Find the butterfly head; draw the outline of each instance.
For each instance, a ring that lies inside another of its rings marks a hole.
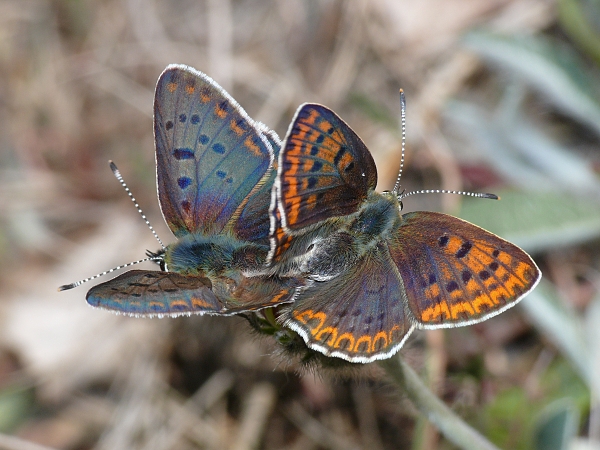
[[[395,197],[398,204],[398,210],[401,211],[403,210],[403,204],[402,199],[404,198],[405,190],[403,190],[399,193],[393,190],[386,190],[381,193],[385,197]]]
[[[146,256],[152,261],[159,265],[161,271],[165,271],[167,270],[164,256],[167,248],[162,248],[157,251],[153,252],[149,250],[146,251]]]

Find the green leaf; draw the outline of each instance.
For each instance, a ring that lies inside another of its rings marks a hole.
[[[578,44],[578,47],[587,52],[591,57],[595,59],[596,64],[600,64],[600,37],[595,27],[594,19],[598,17],[600,12],[597,2],[583,2],[579,0],[558,0],[558,20],[562,27],[573,41]]]
[[[536,450],[568,450],[571,443],[577,435],[579,424],[579,413],[573,401],[567,397],[556,401],[547,406],[541,413],[536,424],[533,435],[533,445]]]
[[[586,198],[537,192],[529,193],[509,190],[494,192],[501,197],[501,201],[495,201],[466,198],[463,202],[459,217],[482,227],[521,247],[526,251],[534,253],[581,243],[600,237],[600,207],[598,202]]]
[[[478,157],[483,157],[492,168],[512,184],[525,190],[550,192],[567,191],[576,195],[586,195],[598,197],[600,190],[600,181],[588,161],[572,150],[556,142],[530,123],[520,112],[520,100],[514,96],[519,95],[518,89],[509,89],[496,113],[492,114],[481,108],[469,103],[454,101],[449,103],[447,108],[444,112],[447,119],[454,123],[454,128],[471,140],[478,151]]]
[[[577,418],[582,415],[588,413],[590,405],[590,392],[586,385],[578,378],[572,366],[563,359],[557,356],[544,372],[535,376],[535,381],[537,394],[532,396],[531,392],[520,387],[512,387],[504,390],[500,389],[492,399],[480,410],[475,411],[478,424],[481,428],[492,441],[502,448],[518,450],[529,450],[536,447],[532,444],[536,439],[537,427],[544,422],[548,416],[543,412],[540,417],[540,411],[554,411],[550,405],[558,401],[557,406],[568,402],[570,419]],[[563,436],[569,436],[568,430],[577,432],[577,421],[573,421],[570,426],[565,427]]]
[[[20,387],[10,387],[0,391],[0,433],[8,433],[12,431],[28,417],[33,400],[31,390]]]
[[[583,322],[559,297],[553,286],[547,281],[542,279],[539,284],[520,304],[521,308],[525,311],[530,320],[535,324],[536,328],[543,332],[548,339],[561,351],[579,373],[582,379],[590,386],[592,378],[591,366],[589,359],[589,350],[584,332]]]
[[[377,362],[385,370],[388,375],[406,394],[420,412],[451,442],[459,448],[477,450],[497,450],[497,447],[490,442],[477,431],[464,421],[444,403],[429,390],[409,365],[405,363],[401,357],[397,356]]]
[[[464,39],[464,44],[485,59],[507,71],[518,76],[544,95],[565,113],[590,126],[600,134],[600,105],[596,88],[598,75],[589,71],[572,49],[538,36],[509,37],[481,31],[467,34]]]

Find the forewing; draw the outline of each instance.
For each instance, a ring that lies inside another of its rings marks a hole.
[[[338,357],[352,362],[365,363],[375,360],[388,358],[398,351],[414,328],[405,312],[402,282],[383,244],[380,244],[355,265],[347,272],[330,281],[316,282],[302,291],[297,300],[284,317],[284,324],[301,335],[309,347],[326,355]]]
[[[183,65],[169,65],[158,80],[155,94],[154,113],[158,194],[162,212],[169,227],[177,237],[190,233],[200,232],[206,235],[220,233],[254,190],[272,164],[274,154],[269,141],[261,129],[245,112],[230,95],[205,74]],[[264,209],[268,212],[270,196],[264,199]]]
[[[459,326],[480,322],[513,306],[535,287],[541,277],[541,273],[529,255],[513,244],[475,225],[449,215],[433,212],[414,212],[402,216],[402,223],[388,243],[390,253],[402,277],[410,310],[422,328],[435,328]]]
[[[324,106],[315,104],[304,104],[298,110],[285,138],[279,159],[278,178],[278,206],[280,210],[283,227],[293,232],[332,217],[341,216],[353,213],[366,198],[369,190],[374,189],[377,183],[377,172],[372,156],[358,135],[338,116],[331,110]]]

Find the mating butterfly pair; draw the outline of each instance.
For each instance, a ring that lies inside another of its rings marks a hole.
[[[157,82],[154,110],[158,196],[164,218],[178,240],[155,255],[167,271],[132,270],[91,289],[86,296],[89,305],[138,316],[197,314],[229,315],[279,306],[278,316],[283,325],[297,332],[311,349],[352,362],[365,363],[395,355],[414,328],[454,327],[480,322],[512,306],[537,285],[541,275],[533,260],[518,247],[472,224],[444,214],[422,211],[402,215],[398,192],[376,193],[377,173],[371,154],[356,133],[330,109],[318,104],[303,104],[298,110],[282,143],[270,129],[252,120],[230,95],[206,75],[184,65],[169,65]]]

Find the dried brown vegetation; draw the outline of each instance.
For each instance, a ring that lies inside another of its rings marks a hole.
[[[131,319],[92,309],[85,304],[85,287],[58,294],[56,287],[139,257],[157,245],[109,170],[107,160],[114,160],[163,240],[171,236],[160,216],[156,196],[152,125],[153,88],[159,74],[169,62],[187,64],[205,72],[226,88],[251,115],[283,135],[296,107],[306,101],[323,103],[336,111],[364,138],[378,164],[380,189],[391,189],[399,166],[398,89],[404,87],[408,102],[408,148],[405,187],[488,190],[513,183],[472,152],[457,156],[454,125],[441,114],[450,98],[467,98],[493,110],[502,80],[460,44],[463,33],[481,27],[506,34],[553,33],[562,39],[553,4],[543,0],[311,1],[151,0],[3,0],[0,7],[0,415],[0,449],[192,449],[451,448],[374,364],[350,375],[303,371],[297,362],[278,355],[273,342],[253,336],[244,319],[200,317],[154,320]],[[517,448],[530,438],[517,417],[536,415],[545,398],[571,395],[584,410],[590,401],[575,372],[517,308],[473,328],[417,333],[401,352],[407,362],[427,375],[430,387],[467,421],[505,448]],[[590,279],[598,280],[598,252],[572,245],[565,251],[538,253],[545,275],[554,280],[575,310],[583,310],[595,293]],[[456,213],[460,197],[412,197],[406,209],[435,209]],[[573,125],[568,119],[548,119],[560,139],[572,139]],[[583,153],[598,162],[597,138],[588,130]],[[545,121],[555,111],[539,100],[531,109]]]

